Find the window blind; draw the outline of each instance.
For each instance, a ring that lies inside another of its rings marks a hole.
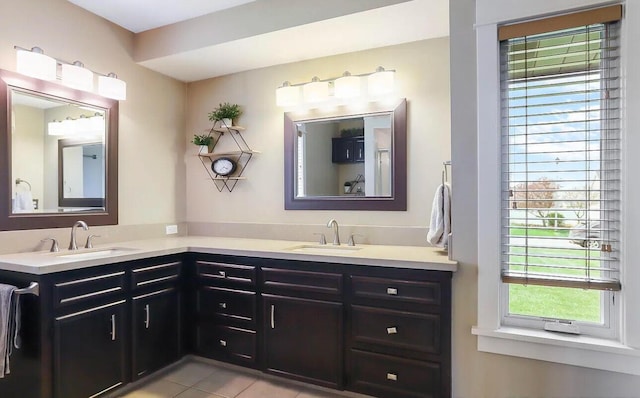
[[[599,23],[575,26],[575,17],[571,26],[552,31],[509,38],[501,41],[502,155],[502,281],[511,283],[607,290],[620,290],[619,265],[620,241],[620,169],[621,161],[619,51],[619,21]]]

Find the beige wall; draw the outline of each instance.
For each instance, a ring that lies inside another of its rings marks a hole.
[[[188,85],[187,128],[184,137],[186,143],[194,134],[210,127],[206,114],[221,102],[228,101],[240,104],[244,111],[238,123],[246,128],[245,137],[251,147],[262,152],[254,157],[245,172],[248,180],[239,182],[234,191],[218,193],[197,158],[187,152],[187,195],[189,203],[187,213],[187,222],[223,223],[225,227],[215,231],[231,233],[233,224],[252,224],[260,228],[270,224],[278,233],[268,235],[303,240],[314,240],[311,231],[324,232],[326,221],[332,218],[351,229],[343,229],[344,234],[363,226],[364,242],[426,244],[426,231],[433,193],[441,179],[442,161],[449,159],[449,49],[447,37],[254,70],[193,83]],[[315,75],[325,79],[340,76],[346,69],[355,74],[371,72],[379,65],[397,70],[396,76],[399,95],[408,99],[408,210],[404,212],[310,211],[285,211],[283,189],[283,110],[275,106],[275,89],[286,80],[296,83],[308,81]],[[399,236],[396,231],[377,235],[385,227],[395,227],[410,232],[395,240]],[[240,228],[239,235],[251,236],[251,230]]]
[[[28,48],[38,46],[51,56],[68,61],[81,60],[88,68],[101,73],[114,72],[128,84],[128,99],[120,102],[119,145],[119,228],[103,228],[103,241],[118,240],[127,233],[119,234],[120,229],[141,231],[140,238],[163,231],[163,223],[175,223],[184,218],[184,164],[182,154],[184,150],[184,117],[185,85],[137,65],[132,61],[133,34],[63,0],[0,1],[0,68],[15,71],[15,45]],[[0,232],[0,252],[32,249],[40,238],[52,234],[67,240],[67,231]]]
[[[476,337],[471,334],[471,328],[477,321],[478,271],[477,246],[478,235],[477,214],[477,185],[483,183],[477,176],[476,98],[475,23],[496,22],[533,16],[599,3],[593,0],[574,0],[519,2],[504,0],[456,0],[450,2],[451,78],[453,190],[453,227],[456,258],[459,262],[459,270],[453,277],[453,393],[455,397],[519,398],[560,397],[640,397],[640,377],[616,373],[526,359],[478,352],[476,348]],[[637,2],[627,2],[627,37],[637,37],[639,9]],[[637,109],[639,81],[634,74],[627,77],[629,109]],[[630,58],[629,70],[637,71],[638,54],[624,54]],[[629,112],[628,118],[634,119],[640,117]],[[635,120],[629,120],[630,125],[636,125]],[[629,228],[636,228],[636,222]]]

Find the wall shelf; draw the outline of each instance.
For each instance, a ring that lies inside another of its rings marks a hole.
[[[227,127],[212,127],[207,134],[213,138],[212,148],[212,152],[202,152],[198,153],[198,157],[215,185],[220,193],[225,189],[232,192],[238,181],[247,179],[243,175],[246,167],[254,154],[261,153],[251,149],[241,134],[246,129],[240,126],[231,126]],[[231,176],[221,176],[215,173],[212,169],[212,165],[215,160],[222,157],[227,157],[233,160],[236,164],[236,170]],[[235,151],[215,152],[215,148],[220,141],[224,136],[230,136],[239,150]]]

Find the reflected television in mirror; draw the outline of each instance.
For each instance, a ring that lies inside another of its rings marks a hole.
[[[4,184],[7,189],[0,200],[0,229],[5,230],[62,227],[69,227],[79,214],[91,225],[117,225],[117,129],[118,101],[79,91],[53,83],[27,77],[11,72],[0,70],[0,99],[5,107],[0,140],[4,146],[0,160],[3,169],[0,173],[0,184]]]
[[[402,100],[397,106],[388,108],[371,103],[363,113],[351,114],[345,109],[330,113],[316,110],[308,115],[285,113],[285,209],[388,210],[406,210],[406,101]]]

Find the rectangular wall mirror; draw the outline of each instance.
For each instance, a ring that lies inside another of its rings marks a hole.
[[[406,101],[402,100],[398,105],[390,108],[370,103],[363,113],[353,114],[344,109],[334,112],[315,111],[305,115],[290,113],[285,114],[285,209],[385,210],[406,210]]]
[[[68,227],[80,216],[91,225],[117,225],[117,136],[118,102],[89,93],[79,91],[57,84],[27,77],[11,72],[0,70],[0,104],[2,108],[0,139],[2,143],[0,185],[4,186],[0,200],[0,230]]]

